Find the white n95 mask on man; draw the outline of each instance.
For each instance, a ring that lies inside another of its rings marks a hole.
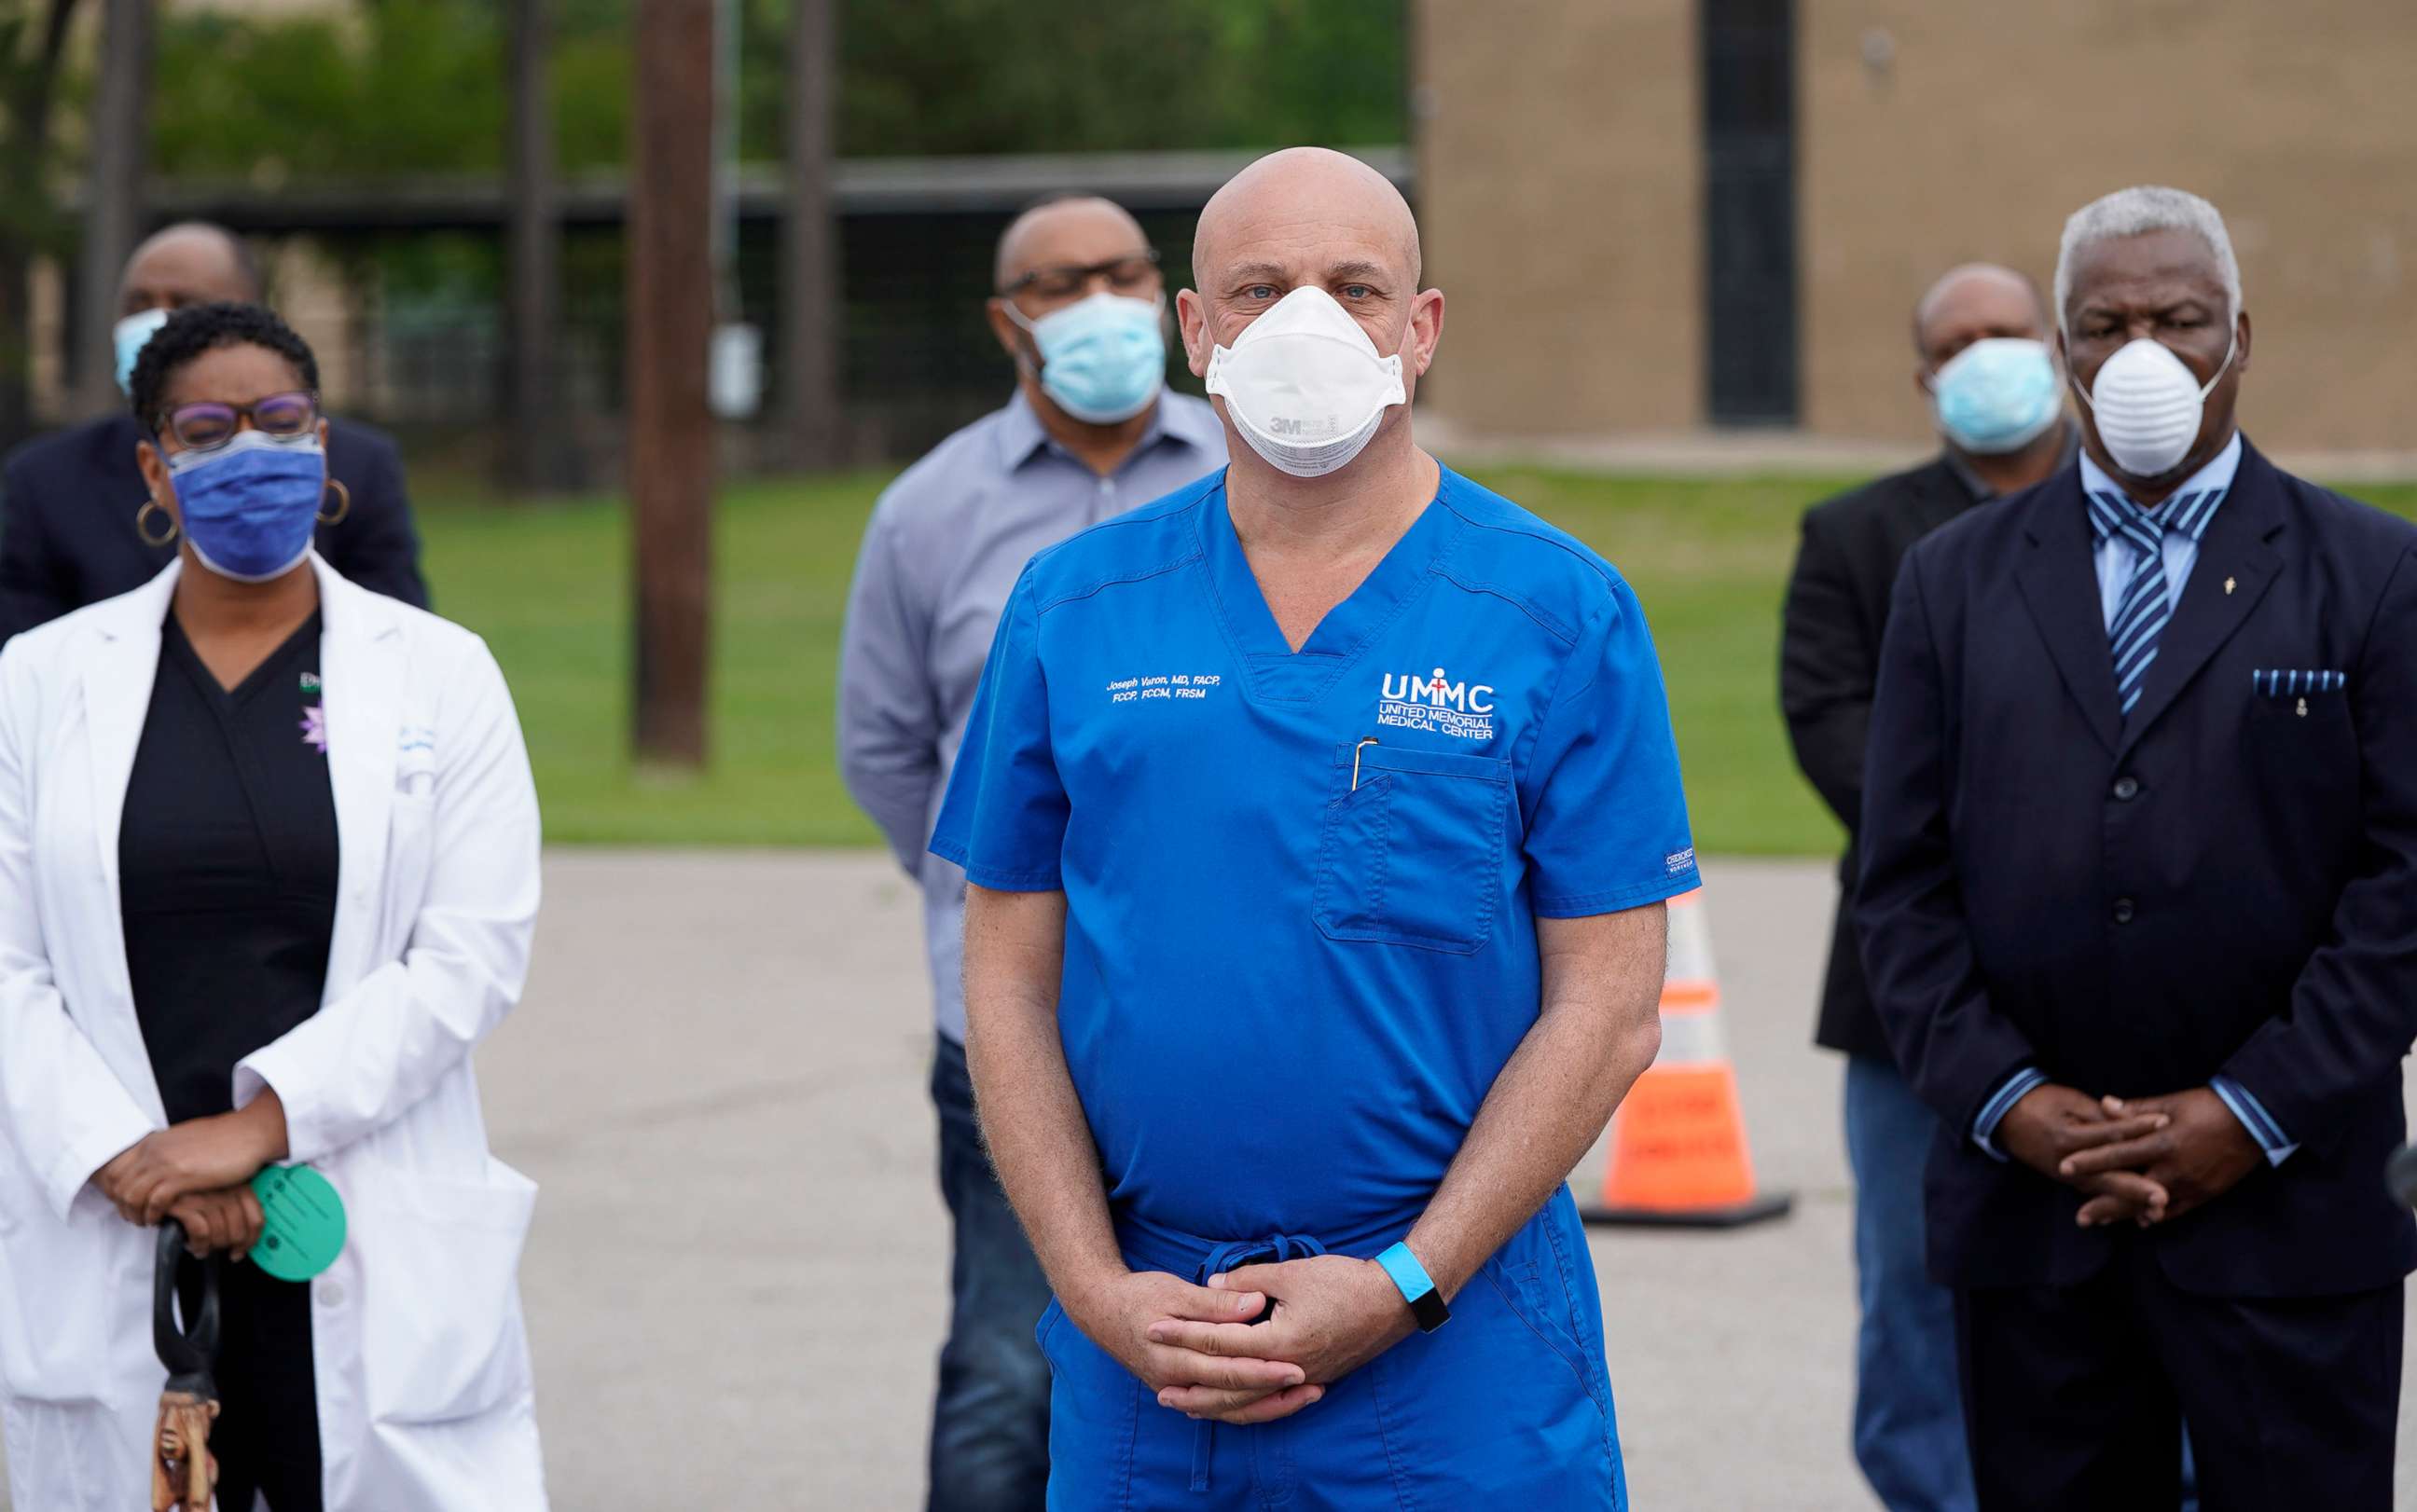
[[[2086,391],[2075,380],[2075,391],[2093,413],[2097,431],[2115,465],[2131,477],[2144,480],[2161,477],[2183,461],[2199,431],[2205,398],[2229,367],[2237,349],[2238,325],[2217,372],[2203,386],[2179,356],[2164,344],[2146,336],[2130,341],[2105,361]]]
[[[1306,286],[1293,290],[1250,324],[1232,346],[1215,345],[1206,374],[1206,391],[1225,400],[1227,413],[1249,447],[1270,465],[1293,476],[1313,477],[1333,473],[1352,461],[1375,434],[1387,408],[1406,402],[1400,355],[1380,355],[1363,327],[1325,290]]]

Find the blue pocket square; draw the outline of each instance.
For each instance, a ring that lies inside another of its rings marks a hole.
[[[2347,675],[2343,672],[2332,670],[2259,669],[2253,671],[2253,687],[2257,693],[2268,696],[2291,696],[2341,690],[2347,686]]]

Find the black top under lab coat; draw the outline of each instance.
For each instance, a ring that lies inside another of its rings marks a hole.
[[[320,679],[321,618],[316,612],[232,691],[220,687],[171,613],[163,628],[160,663],[123,809],[119,854],[126,952],[138,1020],[171,1125],[231,1111],[235,1064],[316,1013],[323,992],[338,894],[339,838],[327,762]],[[312,1512],[321,1502],[309,1286],[277,1280],[241,1263],[223,1267],[221,1353],[216,1374],[225,1410],[211,1444],[220,1460],[220,1504],[250,1506],[258,1489],[277,1512]]]
[[[119,846],[121,893],[130,984],[146,1046],[171,1124],[231,1110],[234,1065],[316,1012],[324,987],[337,898],[338,836],[319,706],[320,618],[315,614],[231,692],[220,688],[171,614],[163,629],[160,661],[125,801]]]

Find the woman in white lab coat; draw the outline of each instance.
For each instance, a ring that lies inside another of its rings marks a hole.
[[[311,552],[314,516],[339,518],[344,500],[326,480],[312,354],[274,315],[245,306],[182,310],[145,346],[132,382],[149,494],[129,528],[181,537],[178,560],[146,586],[14,638],[0,654],[0,1410],[15,1505],[29,1512],[124,1512],[148,1504],[151,1426],[162,1379],[149,1330],[155,1224],[174,1216],[200,1247],[242,1252],[262,1221],[245,1185],[265,1164],[307,1162],[342,1195],[349,1232],[333,1264],[309,1282],[277,1282],[244,1263],[227,1266],[220,1506],[296,1512],[533,1512],[546,1505],[516,1272],[536,1188],[489,1154],[470,1053],[518,999],[539,897],[539,819],[521,733],[500,671],[477,636],[347,582]]]

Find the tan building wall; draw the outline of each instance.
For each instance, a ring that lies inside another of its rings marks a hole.
[[[1682,427],[1695,422],[1703,380],[1697,230],[1701,183],[1694,8],[1679,0],[1421,0],[1414,9],[1420,211],[1428,280],[1447,295],[1445,340],[1420,399],[1461,425],[1518,434]]]
[[[2039,0],[2016,7],[1926,0],[1797,0],[1798,217],[1802,422],[1814,433],[1852,438],[1919,438],[1928,428],[1910,383],[1909,307],[1924,283],[1950,265],[1972,258],[2008,261],[2047,281],[2065,215],[2097,194],[2134,182],[2166,182],[2207,195],[2230,221],[2258,340],[2243,421],[2263,443],[2293,448],[2417,448],[2417,7],[2407,0]],[[1419,140],[1421,213],[1434,277],[1452,298],[1436,407],[1470,429],[1526,436],[1666,430],[1703,423],[1699,65],[1692,0],[1420,0],[1417,56],[1433,101]]]
[[[2417,7],[2405,0],[2040,0],[2015,7],[1935,0],[1799,1],[1800,209],[1806,426],[1819,432],[1863,436],[1923,433],[1924,416],[1908,387],[1910,301],[1929,277],[1969,257],[2009,261],[2048,281],[2065,216],[2098,194],[2136,182],[2166,182],[2207,196],[2227,215],[2257,340],[2241,409],[2244,427],[2270,447],[2417,448]]]

